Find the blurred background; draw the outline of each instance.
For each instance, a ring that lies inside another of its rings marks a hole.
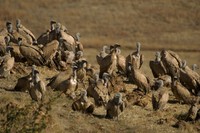
[[[200,0],[124,0],[126,1],[118,0],[41,0],[22,0],[18,1],[14,0],[0,0],[0,28],[4,28],[6,21],[10,21],[15,24],[17,18],[21,19],[23,25],[30,29],[37,37],[50,28],[50,20],[55,20],[66,26],[70,34],[75,35],[75,33],[80,32],[81,34],[81,41],[86,48],[99,48],[103,45],[108,44],[119,43],[125,48],[131,49],[135,47],[135,42],[141,42],[142,46],[142,49],[146,50],[171,49],[178,51],[189,51],[200,52]]]

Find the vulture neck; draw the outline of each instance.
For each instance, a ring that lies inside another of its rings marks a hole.
[[[38,74],[36,74],[34,78],[34,84],[37,84],[40,80],[40,78]]]

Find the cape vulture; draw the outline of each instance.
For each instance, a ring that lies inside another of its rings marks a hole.
[[[46,86],[44,82],[40,79],[39,74],[39,72],[34,70],[34,66],[32,72],[32,80],[31,78],[29,93],[32,99],[33,100],[38,101],[36,102],[43,101],[44,99],[46,90]]]
[[[191,93],[197,95],[197,94],[200,90],[200,76],[199,74],[188,67],[185,60],[183,60],[182,67],[180,69],[180,82],[187,88],[188,88]]]
[[[83,113],[93,113],[95,107],[93,103],[88,99],[87,94],[87,90],[86,92],[85,90],[81,92],[81,94],[80,98],[72,103],[72,109],[75,111],[81,111]]]
[[[149,64],[151,70],[153,74],[154,78],[158,78],[160,76],[168,74],[167,73],[166,69],[161,60],[161,57],[160,52],[156,52],[156,53],[155,57],[156,55],[155,61],[150,61]]]
[[[15,60],[13,56],[12,58],[10,52],[10,48],[8,45],[6,48],[6,54],[2,57],[0,59],[0,77],[8,77],[10,74],[10,72],[14,66]]]
[[[28,62],[36,65],[40,66],[45,64],[45,59],[44,59],[42,50],[41,50],[36,46],[24,44],[22,42],[22,38],[19,38],[18,41],[19,49],[22,55],[26,58]]]
[[[171,76],[173,76],[174,71],[178,71],[176,70],[179,69],[181,67],[182,63],[182,61],[180,57],[175,52],[168,50],[169,51],[163,50],[161,52],[161,60],[167,71],[167,75],[168,74]]]
[[[123,112],[126,106],[125,103],[122,98],[122,94],[120,93],[116,93],[114,97],[112,98],[114,99],[109,100],[107,105],[106,108],[107,114],[106,112],[106,117],[109,118],[116,118],[117,116],[117,119],[120,114],[121,113]]]
[[[102,78],[103,73],[106,72],[110,74],[111,76],[113,72],[117,72],[117,56],[116,51],[117,53],[117,48],[121,46],[117,44],[113,45],[115,46],[110,46],[110,52],[111,50],[110,54],[109,54],[103,58],[97,55],[96,57],[98,64],[99,62],[100,68],[100,72],[99,77]]]
[[[164,85],[163,80],[158,80],[157,83],[158,86],[156,87],[159,88],[155,91],[153,91],[152,96],[152,101],[153,109],[156,110],[161,110],[165,109],[167,103],[169,99],[169,90],[171,89],[163,86]]]
[[[29,44],[33,44],[34,41],[35,43],[36,39],[34,35],[31,31],[21,24],[21,20],[19,19],[17,19],[16,22],[16,26],[17,32],[23,36],[25,39],[26,37],[26,39]]]
[[[141,71],[142,70],[137,69],[135,65],[133,65],[135,62],[136,57],[133,56],[132,61],[129,65],[130,68],[129,69],[131,70],[131,74],[134,82],[138,87],[138,88],[143,90],[146,95],[150,90],[151,88],[151,84],[149,78],[144,75]]]

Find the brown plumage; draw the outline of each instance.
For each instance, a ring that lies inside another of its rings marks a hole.
[[[143,63],[144,57],[140,52],[141,45],[138,41],[136,44],[137,49],[136,50],[136,51],[130,54],[126,57],[126,69],[128,73],[129,71],[128,65],[129,67],[128,62],[129,64],[132,60],[132,57],[137,58],[137,60],[134,60],[136,61],[132,64],[136,67],[134,68],[140,69]]]
[[[7,26],[7,30],[8,32],[6,36],[9,36],[10,38],[10,42],[12,42],[16,44],[18,43],[18,38],[22,38],[22,42],[24,43],[28,43],[27,42],[26,38],[15,30],[13,30],[13,27],[11,23],[10,22]]]
[[[23,36],[27,41],[27,43],[32,44],[33,44],[34,41],[36,41],[36,39],[32,32],[24,26],[21,24],[21,20],[19,19],[17,19],[16,22],[16,26],[17,32]]]
[[[132,64],[128,64],[132,66],[129,67],[131,67],[131,71],[132,77],[134,81],[134,82],[138,87],[139,88],[143,90],[146,95],[150,90],[151,86],[150,80],[138,69],[134,67],[137,67],[134,65],[133,64],[135,61],[136,57],[133,57],[132,60]]]
[[[57,51],[59,46],[59,42],[56,40],[55,40],[51,41],[51,42],[46,44],[42,49],[43,53],[43,56],[47,64],[52,65],[53,63],[53,58],[55,55]]]
[[[84,54],[83,51],[77,51],[75,54],[75,61],[87,60],[84,58]]]
[[[21,40],[22,40],[20,37],[18,42],[20,53],[26,58],[29,63],[33,63],[33,64],[37,65],[41,66],[39,65],[44,65],[45,63],[45,59],[44,59],[42,50],[41,50],[36,46],[24,44],[22,44]]]
[[[118,117],[124,110],[126,106],[125,103],[122,98],[122,94],[118,93],[112,98],[114,99],[109,100],[107,105],[106,108],[107,114],[106,112],[106,117],[109,118],[117,118],[115,117],[119,118]]]
[[[112,76],[107,73],[104,73],[103,76],[104,81],[107,83],[107,88],[110,96],[111,95],[112,95],[119,92],[126,92],[126,87],[123,81],[123,77],[121,75],[115,74],[117,75],[112,75]]]
[[[169,99],[169,88],[163,86],[164,84],[162,80],[158,80],[157,82],[158,84],[157,88],[159,88],[155,91],[153,91],[152,96],[152,101],[153,109],[156,110],[161,110],[165,109],[167,103]]]
[[[186,120],[188,121],[192,121],[196,120],[197,116],[197,115],[199,108],[197,103],[193,104],[191,104],[191,106],[189,110],[188,111],[187,117]]]
[[[161,76],[157,77],[159,78],[154,78],[155,83],[154,81],[155,85],[156,83],[156,81],[161,80],[162,80],[165,87],[171,87],[171,85],[172,81],[171,76],[167,75],[163,75]],[[158,88],[155,88],[156,91]]]
[[[55,89],[55,90],[62,91],[61,95],[63,93],[64,93],[69,96],[73,99],[76,97],[75,92],[78,88],[76,87],[78,87],[77,84],[78,86],[77,81],[77,77],[76,70],[78,69],[74,68],[73,67],[73,72],[68,79],[61,82]]]
[[[65,51],[61,51],[61,59],[67,63],[68,64],[72,64],[73,63],[75,59],[75,55],[73,51],[69,51],[67,50]]]
[[[85,60],[79,60],[81,61],[77,61],[75,62],[78,68],[77,69],[77,79],[79,82],[83,82],[83,81],[87,79],[85,79],[86,77],[86,67],[88,62]]]
[[[167,71],[167,75],[168,74],[171,76],[173,76],[173,73],[179,69],[181,67],[182,63],[182,61],[180,57],[175,52],[168,50],[169,51],[163,50],[161,52],[161,60]]]
[[[8,77],[10,74],[10,72],[14,66],[15,61],[14,57],[11,57],[10,51],[10,47],[8,46],[7,45],[6,50],[7,52],[5,56],[4,54],[4,56],[0,58],[0,77]]]
[[[46,86],[44,82],[40,79],[38,71],[36,74],[35,72],[32,76],[32,79],[30,83],[30,86],[29,93],[32,99],[33,100],[37,101],[37,102],[45,100],[44,99],[46,90]]]
[[[108,48],[109,47],[105,45],[104,47],[103,45],[103,47],[99,54],[96,56],[97,62],[100,66],[101,63],[101,60],[109,54],[110,54],[110,49]],[[109,52],[107,51],[109,50]]]
[[[117,49],[117,53],[116,51],[117,57],[117,68],[119,73],[125,76],[126,74],[126,59],[122,54],[121,56],[121,51],[118,47]]]
[[[97,60],[97,62],[101,63],[99,64],[100,66],[100,75],[99,73],[100,79],[105,71],[106,72],[110,74],[111,76],[113,72],[117,72],[117,58],[116,51],[117,53],[116,49],[121,46],[119,45],[115,44],[117,45],[111,46],[110,50],[111,52],[111,53],[107,55],[107,56],[103,58],[99,56],[96,56]]]
[[[95,102],[95,105],[100,106],[104,105],[108,102],[109,98],[108,94],[107,83],[106,81],[102,79],[102,80],[97,77],[99,76],[97,73],[95,79],[90,78],[89,81],[89,85],[87,89],[88,95],[94,98]]]
[[[76,33],[76,46],[75,50],[76,52],[79,51],[83,51],[84,50],[83,45],[80,41],[80,33]]]
[[[16,84],[14,88],[14,91],[18,91],[25,92],[29,90],[30,88],[30,82],[32,78],[32,74],[28,74],[30,75],[27,75],[18,79]]]
[[[44,45],[50,42],[49,36],[50,32],[48,29],[47,31],[43,33],[38,37],[37,42],[39,44],[43,44]]]
[[[93,113],[95,107],[93,103],[87,98],[87,91],[84,90],[82,93],[80,98],[72,103],[72,109],[75,111],[80,111],[84,113],[89,113],[89,114]]]
[[[57,74],[51,78],[48,79],[50,80],[49,83],[46,85],[48,86],[52,89],[54,90],[55,89],[64,81],[68,79],[69,79],[73,72],[72,69],[68,69],[68,70],[60,72],[61,73]]]
[[[186,65],[186,61],[183,61],[183,64],[181,68],[180,69],[180,81],[183,85],[184,86],[189,89],[189,90],[192,94],[197,95],[198,91],[199,93],[200,87],[200,75],[196,72],[191,69]]]
[[[40,44],[46,45],[48,43],[54,40],[58,40],[59,42],[60,35],[59,37],[60,28],[61,27],[57,26],[55,21],[50,21],[50,26],[52,27],[45,32],[40,35],[37,40],[37,43]]]
[[[172,91],[173,93],[177,100],[178,99],[180,101],[182,101],[187,104],[189,104],[193,103],[192,95],[191,94],[188,90],[188,89],[183,86],[178,80],[177,76],[174,76],[172,82],[172,87],[171,85]]]
[[[60,30],[60,36],[68,43],[75,49],[76,42],[74,37],[71,35],[62,30]]]
[[[4,56],[6,52],[6,46],[9,42],[10,41],[10,37],[8,36],[1,36],[0,34],[0,56]]]
[[[4,36],[3,37],[7,35],[8,33],[7,28],[2,28],[4,29],[0,29],[0,36]]]
[[[167,74],[167,73],[166,69],[161,60],[161,57],[160,52],[156,52],[156,56],[155,61],[151,61],[150,60],[149,65],[153,74],[154,78],[158,78],[160,76]]]
[[[19,47],[19,45],[12,42],[11,41],[9,36],[6,36],[5,39],[6,45],[10,47],[10,50],[11,56],[15,58],[15,62],[25,62],[26,60],[22,55],[20,52]]]

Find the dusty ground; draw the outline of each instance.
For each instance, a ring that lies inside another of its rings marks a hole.
[[[37,37],[49,28],[49,20],[54,19],[63,24],[68,28],[70,33],[74,35],[77,31],[81,33],[81,40],[85,48],[85,56],[91,64],[97,65],[95,56],[104,44],[109,44],[118,43],[122,45],[122,55],[126,55],[135,49],[135,44],[138,40],[142,45],[142,52],[146,58],[142,68],[145,74],[152,78],[152,74],[148,65],[149,60],[153,60],[156,51],[163,49],[172,49],[178,52],[181,58],[187,60],[189,66],[195,63],[199,65],[200,59],[200,36],[200,2],[197,0],[167,0],[163,1],[157,0],[126,0],[126,2],[119,0],[52,0],[47,1],[43,0],[39,2],[36,0],[29,1],[25,0],[18,1],[12,0],[0,0],[0,27],[4,28],[6,20],[15,23],[16,18],[20,18],[25,26],[30,28]],[[0,132],[52,132],[54,133],[69,132],[148,132],[152,133],[159,132],[169,133],[178,132],[200,132],[196,127],[199,123],[183,123],[182,128],[174,128],[173,125],[178,121],[183,119],[190,106],[171,102],[168,105],[168,110],[161,112],[153,112],[150,99],[151,93],[146,97],[148,105],[144,108],[139,106],[131,105],[120,115],[118,120],[110,120],[104,118],[105,112],[103,108],[96,108],[94,115],[88,115],[72,111],[71,106],[72,101],[63,95],[57,99],[58,92],[53,92],[49,89],[47,93],[47,98],[44,105],[39,105],[31,101],[30,96],[26,93],[14,92],[5,90],[12,90],[16,83],[18,78],[23,76],[30,72],[30,67],[20,64],[16,64],[14,69],[16,73],[5,79],[0,79]],[[45,67],[38,67],[43,80],[54,75],[59,71],[51,70]],[[133,89],[133,86],[127,85],[127,89]],[[171,95],[170,100],[175,99]]]
[[[0,120],[0,131],[3,132],[7,131],[10,132],[16,131],[21,132],[33,132],[37,131],[46,132],[58,132],[56,133],[65,132],[148,132],[153,133],[158,132],[199,132],[199,129],[197,130],[198,123],[192,124],[188,122],[183,127],[178,129],[173,127],[179,120],[183,120],[189,108],[188,105],[170,102],[166,111],[161,112],[157,112],[153,111],[151,103],[151,93],[147,96],[145,101],[148,103],[146,107],[143,107],[135,105],[131,105],[126,108],[124,112],[120,115],[118,120],[110,120],[104,118],[105,112],[103,107],[95,109],[94,115],[89,115],[78,112],[74,112],[71,108],[72,101],[64,95],[58,98],[59,92],[55,92],[48,90],[46,99],[44,105],[39,105],[33,102],[30,97],[28,93],[8,91],[4,90],[7,89],[12,90],[16,83],[18,78],[25,75],[31,71],[30,67],[26,66],[23,66],[23,64],[16,64],[15,71],[20,70],[6,79],[0,79],[1,88],[0,91],[0,113],[1,111]],[[148,66],[148,61],[153,58],[154,52],[150,51],[142,51],[146,58],[145,62],[142,68],[145,73],[152,78],[152,75]],[[43,80],[56,74],[59,71],[51,70],[45,67],[38,67],[41,74]],[[95,58],[90,56],[98,53],[93,49],[86,49],[87,53],[91,53],[85,55],[88,60],[93,64],[95,63]],[[199,53],[193,53],[191,57],[190,53],[179,53],[179,55],[187,60],[194,57],[199,56]],[[127,84],[127,89],[132,90],[135,86]],[[169,101],[175,100],[172,94]],[[192,60],[195,62],[198,60]]]

